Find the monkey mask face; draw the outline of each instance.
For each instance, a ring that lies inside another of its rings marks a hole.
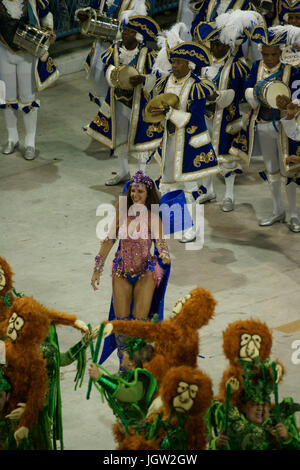
[[[198,386],[195,384],[189,384],[183,381],[178,383],[177,390],[177,394],[173,400],[173,405],[176,411],[183,413],[188,411],[192,408],[193,404],[198,392]]]
[[[50,325],[50,321],[45,308],[31,297],[24,297],[15,299],[8,313],[6,323],[6,336],[15,344],[25,348],[28,345],[32,346],[43,342],[48,335]]]
[[[11,339],[14,342],[17,338],[20,331],[23,327],[25,323],[25,321],[23,317],[15,312],[13,312],[8,322],[7,332],[6,333],[7,337]]]
[[[256,357],[260,357],[260,351],[262,339],[260,335],[256,334],[245,333],[241,335],[240,340],[240,351],[239,355],[242,360],[249,362],[253,361]]]
[[[4,271],[2,266],[0,263],[0,292],[5,288],[6,284],[6,279]]]

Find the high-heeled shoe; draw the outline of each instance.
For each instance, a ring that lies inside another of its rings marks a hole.
[[[259,226],[270,226],[278,222],[282,223],[286,223],[285,222],[286,215],[284,210],[282,213],[276,216],[274,215],[271,217],[267,219],[264,219],[259,222]]]
[[[11,154],[18,148],[19,144],[17,141],[17,143],[11,142],[13,141],[8,141],[6,145],[3,148],[2,153],[7,155],[10,154]]]

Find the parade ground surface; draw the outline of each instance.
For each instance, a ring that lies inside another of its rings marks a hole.
[[[122,186],[108,187],[103,183],[118,169],[117,159],[109,157],[109,151],[85,135],[82,129],[97,113],[97,107],[88,100],[89,83],[82,72],[63,76],[54,86],[41,93],[37,140],[38,157],[33,162],[25,161],[20,151],[8,156],[0,154],[1,227],[0,234],[0,255],[7,259],[14,272],[15,288],[49,307],[69,313],[76,313],[78,318],[95,326],[107,318],[111,297],[110,268],[114,253],[114,248],[107,260],[99,291],[94,292],[90,285],[95,256],[100,248],[95,229],[100,219],[95,213],[100,204],[115,204]],[[258,227],[258,220],[271,214],[272,208],[269,190],[257,173],[263,169],[262,158],[255,158],[245,175],[237,178],[234,212],[224,213],[220,208],[224,192],[224,184],[220,176],[215,178],[217,202],[205,204],[205,241],[202,250],[189,250],[176,240],[168,241],[173,265],[165,299],[165,319],[169,316],[176,300],[197,286],[201,286],[211,291],[217,301],[215,315],[208,325],[199,331],[200,351],[198,366],[211,377],[216,392],[223,371],[228,364],[222,353],[222,332],[233,321],[254,318],[266,322],[273,331],[272,359],[278,358],[285,365],[285,376],[279,388],[279,397],[290,396],[300,402],[300,325],[299,316],[300,294],[300,233],[292,233],[286,224],[276,224],[270,227]],[[75,365],[61,369],[61,381],[63,405],[64,439],[66,449],[115,449],[111,428],[115,418],[106,403],[102,403],[99,392],[93,388],[90,400],[86,400],[88,377],[87,371],[82,389],[74,391]],[[80,339],[79,331],[67,327],[58,327],[61,352],[65,351]],[[111,372],[116,372],[119,366],[115,352],[104,365]],[[152,161],[146,172],[155,179],[160,175],[157,163]],[[6,142],[4,117],[0,114],[1,145]],[[130,159],[131,175],[137,169],[135,159]],[[19,118],[22,143],[24,137],[21,112]],[[300,187],[297,196],[300,210]],[[282,330],[275,329],[287,324]]]

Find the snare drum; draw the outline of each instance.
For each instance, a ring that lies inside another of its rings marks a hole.
[[[265,105],[271,108],[279,109],[276,103],[276,99],[278,95],[283,95],[291,98],[291,92],[288,86],[282,82],[278,80],[267,80],[261,85],[259,83],[254,86],[254,93],[258,100]]]
[[[134,87],[132,86],[130,82],[130,78],[139,75],[139,73],[133,66],[125,65],[120,65],[122,66],[115,67],[115,68],[111,73],[110,79],[112,84],[115,88],[119,88],[123,90],[133,90]]]
[[[13,40],[14,44],[25,50],[35,56],[40,58],[47,54],[50,44],[50,39],[51,35],[50,31],[46,30],[41,30],[33,26],[23,24],[18,27]]]
[[[118,32],[120,23],[117,19],[110,18],[100,13],[93,9],[91,9],[89,19],[81,23],[81,33],[86,36],[110,41],[114,41]]]

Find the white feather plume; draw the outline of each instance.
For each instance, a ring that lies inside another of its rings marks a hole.
[[[263,17],[257,12],[253,11],[233,10],[218,16],[215,21],[216,23],[216,27],[222,29],[220,36],[220,41],[225,44],[234,45],[239,37],[244,33],[244,29],[252,30],[256,25],[261,24],[263,25],[264,23]]]
[[[158,36],[157,42],[159,49],[160,49],[158,53],[152,69],[153,73],[159,72],[162,75],[167,75],[170,71],[172,67],[168,57],[167,50],[168,48],[172,49],[173,48],[184,41],[181,36],[181,34],[185,34],[188,29],[184,23],[180,22],[175,24],[171,29],[162,31]]]
[[[287,34],[287,43],[288,45],[299,46],[300,48],[300,28],[292,25],[287,25],[280,26],[282,25],[280,25],[269,28],[269,32],[270,31],[276,35],[279,34],[286,32]]]
[[[147,16],[147,10],[145,0],[134,0],[131,4],[131,8],[129,10],[125,10],[121,15],[120,20],[123,21],[125,20],[126,25],[127,24],[130,18],[134,16],[140,15],[143,16]]]
[[[15,0],[14,2],[7,0],[3,0],[2,2],[6,9],[9,15],[10,16],[14,19],[20,19],[22,16],[23,12],[24,0]]]

